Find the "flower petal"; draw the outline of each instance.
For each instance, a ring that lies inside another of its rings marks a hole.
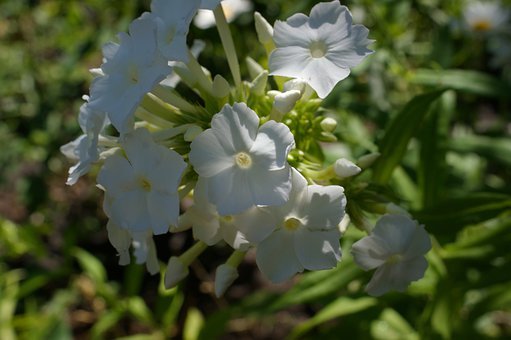
[[[300,263],[296,255],[293,237],[292,233],[285,232],[281,230],[276,231],[264,240],[257,246],[256,261],[259,268],[264,275],[271,281],[275,283],[280,283],[292,277],[295,273],[302,272],[304,269]]]
[[[294,146],[294,138],[288,127],[284,124],[270,120],[261,126],[250,152],[257,159],[253,160],[258,164],[269,170],[276,170],[284,168],[287,163],[287,157],[290,151]]]
[[[307,215],[308,219],[306,227],[310,229],[323,230],[337,227],[345,214],[346,198],[344,194],[344,190],[341,186],[333,185],[326,186],[314,185],[310,185],[307,189],[307,194],[302,198],[307,203],[303,208],[303,213]]]
[[[338,229],[330,231],[310,231],[304,228],[294,231],[294,242],[296,254],[301,264],[305,269],[312,270],[319,270],[330,269],[336,267],[337,263],[341,259],[341,255],[339,243],[340,233]]]
[[[244,103],[235,103],[232,107],[227,104],[223,107],[221,111],[213,117],[211,124],[212,129],[219,139],[228,154],[229,153],[234,154],[235,152],[246,151],[250,150],[255,140],[259,124],[259,118],[255,112]]]
[[[196,137],[191,144],[191,150],[189,154],[189,159],[195,170],[201,177],[212,177],[234,166],[235,162],[233,157],[234,150],[226,150],[223,145],[224,144],[213,131],[210,129],[203,132]]]

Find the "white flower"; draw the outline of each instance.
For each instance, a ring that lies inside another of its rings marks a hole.
[[[307,82],[317,93],[320,98],[326,97],[337,83],[348,76],[351,68],[359,64],[366,55],[373,52],[366,47],[373,41],[367,39],[368,29],[361,25],[352,25],[352,17],[348,9],[336,0],[328,3],[319,3],[312,8],[310,17],[300,13],[292,16],[285,22],[279,21],[275,22],[273,38],[277,48],[271,53],[269,63],[271,75],[275,75],[301,79]]]
[[[153,142],[148,130],[141,128],[125,135],[122,145],[126,154],[126,158],[119,151],[106,159],[97,179],[98,183],[105,191],[105,213],[119,226],[132,232],[151,230],[156,234],[161,234],[167,232],[170,225],[176,225],[179,212],[179,201],[177,190],[181,177],[186,165],[181,156],[175,152]]]
[[[225,0],[221,1],[209,0],[203,0],[201,7],[205,9],[199,9],[193,21],[194,25],[202,29],[206,29],[211,27],[215,25],[215,20],[213,12],[211,10],[215,9],[220,3],[224,12],[227,22],[231,22],[241,14],[248,12],[252,10],[253,6],[252,2],[249,0]]]
[[[463,11],[463,18],[470,30],[477,32],[484,32],[493,31],[503,27],[509,17],[509,11],[502,7],[500,2],[481,1],[469,2]]]
[[[194,238],[200,240],[209,245],[215,244],[222,239],[235,249],[241,249],[246,250],[250,244],[256,244],[269,235],[275,229],[275,219],[266,209],[254,206],[236,215],[220,216],[215,206],[208,201],[207,183],[204,178],[200,178],[194,191],[194,205],[189,208],[184,214],[180,216],[178,224],[179,228],[183,228],[190,225],[193,227],[193,232]]]
[[[105,60],[101,67],[104,75],[94,79],[91,88],[91,96],[89,102],[91,109],[106,112],[114,127],[122,133],[130,131],[133,126],[133,114],[143,96],[168,75],[171,69],[164,58],[157,52],[155,23],[148,18],[138,18],[131,23],[129,29],[129,35],[123,32],[119,33],[120,45],[112,43],[106,44],[103,49]]]
[[[118,226],[111,220],[108,221],[107,228],[109,241],[112,244],[119,254],[119,265],[126,265],[130,263],[130,257],[129,250],[131,245],[134,250],[134,254],[137,264],[145,264],[149,273],[156,274],[159,270],[159,265],[157,257],[155,244],[150,231],[136,232],[131,232]]]
[[[411,282],[422,278],[428,265],[424,255],[431,249],[431,241],[425,229],[407,215],[392,215],[388,214],[381,217],[370,235],[354,243],[351,249],[355,262],[365,270],[377,269],[365,290],[371,295],[379,296],[391,290],[404,291]]]
[[[72,142],[66,144],[61,147],[61,152],[70,159],[79,161],[69,169],[69,175],[66,184],[70,185],[74,185],[81,176],[87,173],[90,169],[91,165],[99,159],[100,148],[98,144],[99,135],[109,122],[104,112],[91,109],[86,102],[80,107],[79,118],[79,124],[84,134],[80,136]]]
[[[338,226],[345,214],[346,199],[342,187],[333,185],[329,186],[307,185],[306,179],[297,171],[293,169],[292,189],[289,200],[283,207],[270,207],[278,220],[277,229],[269,236],[258,244],[256,258],[257,264],[261,271],[273,282],[281,282],[304,270],[321,270],[335,267],[341,256],[339,241],[341,234]]]
[[[259,128],[259,118],[255,112],[242,103],[235,103],[232,107],[227,104],[212,119],[211,127],[197,136],[191,144],[191,150],[189,156],[190,161],[198,175],[208,181],[208,200],[216,206],[220,215],[229,215],[238,214],[255,205],[281,205],[287,201],[291,189],[290,168],[287,162],[287,157],[290,150],[294,145],[294,139],[289,129],[286,125],[270,120]]]
[[[191,20],[196,13],[201,3],[201,0],[175,0],[171,1],[165,0],[152,0],[151,5],[151,11],[157,26],[157,37],[158,47],[162,55],[169,60],[188,62],[188,50],[186,40]]]

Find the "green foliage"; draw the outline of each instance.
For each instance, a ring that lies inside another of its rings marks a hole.
[[[434,247],[427,257],[430,264],[425,276],[403,293],[390,293],[376,300],[362,291],[371,276],[357,268],[347,250],[337,269],[302,274],[291,284],[271,285],[255,275],[253,260],[243,264],[243,273],[224,298],[216,299],[211,292],[213,278],[204,273],[226,256],[216,248],[192,269],[192,278],[176,288],[165,290],[161,276],[150,277],[141,265],[118,266],[115,251],[107,242],[104,216],[99,212],[102,200],[93,187],[95,172],[71,188],[64,185],[68,163],[57,149],[76,136],[79,130],[76,117],[81,95],[87,92],[91,77],[87,70],[101,63],[100,46],[125,29],[130,21],[148,8],[149,1],[42,1],[12,0],[0,2],[0,142],[3,146],[0,156],[0,339],[156,339],[273,338],[336,339],[340,337],[371,339],[481,339],[511,337],[511,307],[510,276],[511,211],[510,66],[493,67],[486,36],[454,29],[462,11],[462,1],[395,1],[355,0],[347,2],[358,21],[369,27],[375,53],[342,82],[325,102],[329,113],[340,121],[334,134],[340,142],[324,146],[324,162],[329,164],[342,156],[353,160],[372,151],[382,153],[374,166],[360,174],[360,182],[371,183],[370,192],[376,206],[356,205],[361,218],[372,222],[377,203],[394,201],[409,209],[431,235]],[[242,60],[248,54],[258,60],[264,52],[255,39],[250,14],[237,18],[234,39]],[[284,19],[297,11],[307,12],[316,1],[255,1],[255,6],[269,21]],[[192,34],[209,42],[200,60],[207,67],[228,75],[215,29],[201,31],[192,26]],[[169,249],[160,260],[181,252],[190,239],[156,239]],[[341,241],[343,250],[364,235],[351,224]],[[309,140],[311,150],[320,144]],[[196,284],[195,275],[203,284]]]

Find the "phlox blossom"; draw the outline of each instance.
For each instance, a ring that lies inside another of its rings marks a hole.
[[[312,9],[309,17],[300,13],[291,16],[285,22],[277,21],[274,26],[274,33],[273,37],[276,47],[270,56],[269,62],[270,74],[275,75],[301,79],[308,83],[316,92],[320,98],[325,98],[337,83],[348,76],[351,68],[359,64],[365,56],[372,52],[366,46],[373,42],[367,39],[368,29],[361,25],[353,25],[351,12],[337,0],[335,1],[318,3]]]
[[[365,290],[371,295],[380,296],[391,290],[404,291],[411,282],[422,278],[428,265],[424,255],[431,249],[431,242],[425,228],[406,215],[388,214],[381,217],[370,235],[363,238],[352,245],[351,251],[357,264],[365,270],[377,269]]]
[[[227,104],[212,119],[211,128],[206,130],[196,137],[191,144],[189,159],[195,170],[208,184],[208,200],[215,205],[220,215],[231,215],[238,214],[255,205],[282,205],[287,201],[291,187],[291,174],[287,158],[289,152],[294,145],[294,138],[289,129],[286,125],[271,120],[259,127],[259,116],[244,103],[236,103],[232,106]]]
[[[106,214],[120,227],[133,232],[152,230],[154,234],[162,234],[167,232],[170,225],[176,225],[179,212],[179,200],[177,189],[186,165],[181,156],[175,152],[153,142],[150,134],[146,129],[140,128],[124,136],[122,144],[126,157],[121,152],[117,152],[107,158],[98,176],[97,181],[101,188],[105,190],[105,198],[104,209]]]
[[[308,185],[306,179],[297,171],[293,168],[292,175],[292,189],[289,200],[285,205],[278,207],[268,207],[277,219],[277,227],[275,231],[257,245],[256,261],[259,268],[271,281],[277,283],[287,280],[295,274],[304,270],[320,270],[334,268],[341,257],[339,242],[341,233],[338,227],[345,213],[346,200],[343,187],[333,185],[328,186]]]
[[[155,22],[148,18],[138,18],[129,25],[129,35],[123,32],[119,33],[120,44],[110,43],[103,47],[104,62],[101,67],[103,75],[100,75],[94,79],[90,90],[91,94],[89,102],[90,107],[95,110],[106,112],[113,126],[122,133],[130,131],[133,126],[133,115],[143,96],[170,73],[171,69],[166,61],[157,50]]]

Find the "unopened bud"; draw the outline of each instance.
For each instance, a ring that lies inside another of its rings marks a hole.
[[[320,123],[321,129],[326,132],[332,132],[336,129],[337,125],[337,121],[334,119],[330,117],[325,117]]]
[[[236,268],[226,263],[219,266],[216,271],[215,278],[215,295],[218,297],[222,296],[225,292],[238,277],[239,276],[238,272]]]
[[[264,71],[264,68],[258,63],[253,59],[250,57],[246,57],[245,61],[246,61],[249,74],[252,79],[254,79],[260,74]]]
[[[203,130],[202,128],[196,125],[191,125],[185,132],[183,137],[185,141],[190,142],[194,140],[196,136],[200,134]]]
[[[256,11],[254,14],[254,18],[256,31],[258,38],[259,41],[263,44],[273,43],[273,28],[268,22],[260,13]]]
[[[259,74],[250,84],[250,89],[253,94],[260,96],[264,95],[267,83],[268,77],[268,72],[269,71],[265,70]]]
[[[230,93],[230,86],[227,80],[220,75],[216,75],[214,78],[212,86],[212,94],[217,98],[223,98],[227,97]]]
[[[273,108],[283,114],[287,113],[293,109],[297,101],[300,99],[301,95],[300,91],[296,90],[292,90],[290,91],[284,92],[275,96],[274,101]]]
[[[300,79],[292,79],[284,83],[283,87],[283,91],[285,92],[287,91],[296,90],[300,91],[301,94],[303,94],[306,88],[306,82]]]
[[[380,153],[376,152],[375,153],[371,153],[360,157],[357,161],[357,165],[361,168],[364,169],[368,168],[380,157]]]
[[[339,158],[334,164],[334,173],[341,178],[346,178],[354,176],[360,173],[362,169],[352,162],[344,158]]]
[[[169,259],[165,274],[164,281],[165,288],[168,289],[175,287],[177,284],[189,274],[188,266],[184,265],[181,260],[177,257],[174,256]]]

